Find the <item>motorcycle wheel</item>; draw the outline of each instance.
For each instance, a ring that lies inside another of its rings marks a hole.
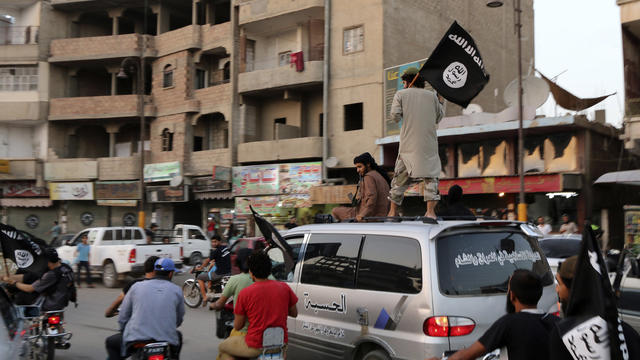
[[[182,289],[183,291],[183,296],[185,304],[186,305],[191,308],[196,308],[200,306],[203,300],[200,291],[198,284],[194,281],[189,281],[184,284]]]

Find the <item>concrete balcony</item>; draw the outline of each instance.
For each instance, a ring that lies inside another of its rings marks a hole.
[[[149,35],[133,34],[126,34],[124,35],[117,35],[90,37],[58,39],[51,42],[49,63],[70,63],[82,61],[92,61],[104,59],[120,59],[132,56],[140,56],[141,49],[145,49],[145,57],[154,57],[158,55],[154,45],[154,37]]]
[[[49,117],[50,121],[60,120],[89,119],[122,118],[133,117],[139,116],[138,107],[139,99],[138,95],[118,95],[116,96],[100,96],[86,97],[58,98],[50,100]],[[155,109],[151,103],[151,96],[145,96],[145,115],[150,116],[155,116]]]
[[[182,28],[167,32],[159,35],[155,37],[155,44],[158,56],[164,56],[181,51],[199,49],[202,47],[202,37],[201,30],[199,25],[190,25]]]
[[[230,83],[216,85],[201,89],[194,90],[194,96],[200,103],[200,114],[208,114],[216,112],[223,114],[228,121],[231,117],[232,87]]]
[[[38,60],[38,45],[34,44],[14,45],[15,44],[4,45],[0,44],[0,59],[2,59],[1,63],[9,64],[13,64],[23,62],[32,62]]]
[[[239,25],[245,26],[249,31],[255,31],[261,29],[275,29],[289,27],[307,21],[311,18],[322,18],[324,10],[324,0],[251,0],[249,1],[238,1],[239,9]]]
[[[42,163],[38,163],[37,159],[9,159],[9,174],[0,173],[0,180],[36,180],[38,175],[38,174],[42,174]]]
[[[0,121],[29,120],[36,121],[45,120],[47,112],[47,101],[40,101],[39,95],[37,91],[0,91],[0,107],[3,109],[0,112]]]
[[[322,158],[322,137],[303,137],[283,140],[263,141],[244,143],[238,145],[238,162],[242,163],[300,159],[315,158]]]
[[[98,163],[95,159],[79,158],[77,159],[59,159],[48,161],[44,164],[44,179],[47,181],[62,181],[85,180],[98,179]]]
[[[229,148],[222,148],[224,149],[219,149],[191,152],[188,161],[186,165],[185,174],[191,176],[211,175],[214,166],[232,167],[231,158],[231,152]]]
[[[103,181],[110,180],[135,180],[139,179],[140,169],[140,156],[133,156],[131,157],[120,157],[100,158],[97,160],[98,164],[98,179]]]
[[[202,50],[205,51],[216,49],[223,49],[224,47],[226,53],[230,53],[232,48],[232,35],[233,37],[231,22],[227,22],[217,25],[201,25],[202,41]]]
[[[304,71],[298,72],[293,67],[287,66],[283,66],[240,73],[238,79],[238,92],[246,94],[263,90],[287,89],[321,84],[323,76],[323,61],[306,61]]]

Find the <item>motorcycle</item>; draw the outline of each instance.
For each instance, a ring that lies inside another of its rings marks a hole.
[[[27,332],[27,349],[26,354],[28,359],[43,360],[54,360],[56,349],[69,349],[70,345],[69,341],[72,336],[72,333],[66,331],[64,327],[64,310],[50,311],[41,314],[40,307],[36,306],[20,306],[22,318],[28,323]]]
[[[206,271],[203,270],[195,270],[201,264],[196,264],[190,272],[195,276],[186,280],[185,281],[182,288],[184,301],[187,306],[195,309],[201,305],[203,300],[199,284],[197,280],[198,275]],[[214,302],[221,296],[225,286],[231,276],[225,276],[217,285],[207,288],[207,301]]]
[[[225,339],[229,337],[234,326],[234,313],[233,302],[229,302],[224,306],[222,310],[216,312],[216,336],[220,339]]]

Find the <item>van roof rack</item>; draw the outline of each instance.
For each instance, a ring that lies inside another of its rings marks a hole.
[[[426,224],[438,224],[437,220],[430,217],[420,216],[385,216],[381,217],[363,217],[363,220],[370,222],[392,222],[413,221],[420,221]],[[355,218],[351,218],[346,220],[345,222],[355,222]]]

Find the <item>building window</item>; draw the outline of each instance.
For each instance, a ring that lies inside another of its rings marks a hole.
[[[290,62],[291,51],[285,51],[287,52],[283,52],[279,53],[279,66],[285,66],[290,65],[291,61]]]
[[[202,89],[206,87],[207,87],[206,76],[206,71],[202,69],[196,69],[195,76],[195,89]]]
[[[173,86],[173,68],[170,64],[166,64],[163,70],[163,88],[168,88]]]
[[[360,130],[363,129],[363,103],[356,103],[344,105],[344,131]]]
[[[173,133],[170,132],[168,128],[165,128],[162,132],[162,151],[172,151],[173,145]]]
[[[346,55],[353,53],[364,51],[364,29],[363,25],[353,27],[344,29],[343,34],[343,54]]]
[[[362,237],[361,235],[347,234],[333,235],[335,234],[316,234],[312,235],[305,252],[301,276],[301,283],[346,288],[354,288],[357,261]]]
[[[323,123],[324,119],[323,118],[324,114],[322,113],[321,113],[319,115],[319,132],[318,132],[320,137],[324,136],[324,130]]]
[[[0,91],[35,91],[38,87],[38,66],[24,66],[22,67],[0,67]]]

